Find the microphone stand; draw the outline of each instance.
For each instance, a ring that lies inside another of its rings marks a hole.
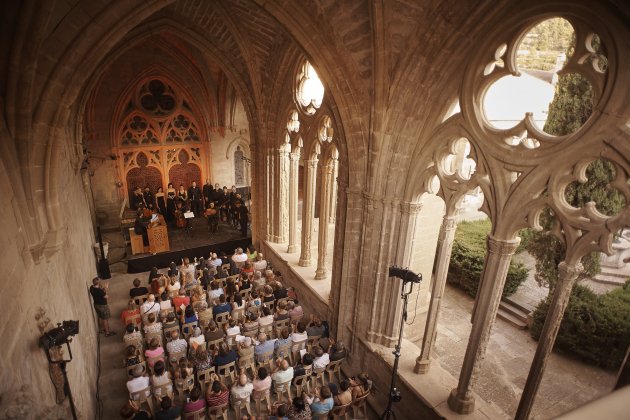
[[[390,418],[397,419],[392,407],[393,402],[399,402],[401,398],[400,392],[396,389],[396,380],[399,361],[401,353],[401,346],[403,330],[407,317],[408,296],[413,292],[413,282],[401,280],[401,299],[403,299],[403,303],[402,318],[400,324],[398,342],[393,353],[395,357],[394,361],[387,408],[380,417],[381,420],[390,420]],[[410,284],[409,290],[406,291],[406,284]]]

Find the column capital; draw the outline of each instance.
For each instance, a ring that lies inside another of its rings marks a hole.
[[[288,154],[291,161],[299,161],[300,157],[300,153],[298,152],[292,152]]]
[[[518,237],[514,239],[498,239],[494,237],[490,234],[488,234],[487,239],[487,248],[489,253],[496,254],[503,256],[512,256],[516,250],[521,241],[522,240]]]
[[[314,168],[313,169],[317,167],[318,161],[317,159],[306,159],[308,160],[304,160],[304,165],[310,168]]]
[[[400,205],[403,214],[414,215],[418,213],[419,213],[423,206],[423,204],[422,203],[402,202]]]

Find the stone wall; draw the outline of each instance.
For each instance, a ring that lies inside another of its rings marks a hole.
[[[4,204],[0,209],[2,224],[0,231],[0,263],[3,273],[3,292],[0,296],[0,305],[4,314],[0,332],[2,339],[2,356],[0,360],[0,418],[32,419],[55,418],[70,418],[69,412],[61,416],[55,402],[55,396],[44,351],[37,344],[41,334],[38,323],[48,330],[64,320],[80,320],[80,331],[71,344],[74,359],[67,367],[70,384],[81,418],[93,418],[95,406],[97,344],[95,320],[88,289],[95,272],[95,262],[92,249],[93,235],[89,209],[80,173],[76,171],[64,152],[65,159],[59,163],[63,190],[67,198],[64,207],[66,225],[61,234],[62,247],[52,256],[45,254],[35,260],[27,247],[23,228],[19,222],[18,214],[23,211],[18,205],[4,161],[0,159],[0,191]],[[3,136],[0,141],[12,141]],[[41,314],[40,321],[36,320],[37,314]],[[67,410],[67,400],[63,407]]]

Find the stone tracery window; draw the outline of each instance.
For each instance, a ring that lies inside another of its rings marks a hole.
[[[196,121],[194,113],[189,101],[168,80],[160,78],[152,78],[139,83],[130,96],[124,99],[125,107],[121,109],[122,114],[117,120],[122,122],[118,126],[115,143],[121,150],[123,158],[120,177],[125,180],[127,189],[134,188],[128,182],[137,183],[144,174],[151,172],[151,187],[165,186],[168,182],[189,184],[193,180],[199,183],[202,178],[202,170],[205,166],[206,145],[202,142],[203,130]],[[146,159],[148,164],[141,165]],[[155,181],[159,178],[160,182]]]
[[[235,181],[235,185],[240,186],[245,185],[244,154],[240,146],[237,147],[234,153],[234,159]]]
[[[307,115],[311,115],[315,114],[322,104],[325,89],[317,73],[312,65],[307,61],[305,61],[298,74],[296,80],[296,99],[299,104]]]

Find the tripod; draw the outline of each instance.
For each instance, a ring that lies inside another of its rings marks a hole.
[[[403,303],[402,318],[400,324],[398,342],[393,353],[395,357],[394,362],[387,407],[379,419],[384,420],[389,420],[390,418],[397,419],[392,406],[393,402],[400,402],[402,397],[396,387],[396,379],[400,355],[401,355],[401,346],[403,329],[407,318],[407,312],[408,298],[413,290],[413,282],[403,280],[401,287],[401,299],[403,299]],[[407,291],[407,284],[410,285]]]

